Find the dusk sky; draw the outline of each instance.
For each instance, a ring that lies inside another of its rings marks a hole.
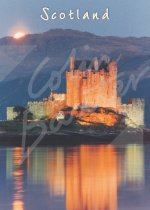
[[[74,1],[66,0],[54,0],[56,1],[48,0],[0,0],[0,6],[1,10],[0,15],[0,37],[11,35],[19,31],[22,31],[26,33],[37,33],[46,31],[53,28],[68,28],[75,29],[83,31],[88,31],[100,35],[105,35],[124,36],[134,36],[138,37],[145,36],[150,36],[150,0],[85,0],[78,0]],[[108,6],[110,13],[110,20],[106,21],[98,20],[83,20],[66,20],[44,21],[39,17],[42,13],[42,8],[46,6],[50,8],[50,12],[57,12],[64,11],[66,12],[71,9],[75,11],[78,7],[83,13],[83,11],[96,12],[103,13]]]

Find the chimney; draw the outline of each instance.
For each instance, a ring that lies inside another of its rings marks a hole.
[[[71,56],[70,59],[70,70],[74,70],[74,69],[75,65],[74,67],[75,60],[73,56]]]

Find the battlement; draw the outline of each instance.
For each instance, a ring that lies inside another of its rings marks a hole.
[[[92,60],[75,60],[74,56],[70,57],[70,67],[69,71],[76,70],[86,71],[89,70],[96,71],[100,71],[102,70],[106,72],[113,71],[111,70],[117,71],[117,65],[116,61],[112,60],[110,61],[108,58],[107,60],[95,58]]]
[[[132,98],[128,100],[128,104],[133,104],[131,105],[138,106],[145,105],[145,100],[142,98]]]

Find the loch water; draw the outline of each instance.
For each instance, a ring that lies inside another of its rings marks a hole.
[[[107,210],[148,210],[150,205],[150,201],[149,197],[150,193],[150,145],[134,144],[128,144],[118,148],[113,145],[81,145],[73,147],[36,147],[30,155],[31,148],[27,148],[27,158],[22,162],[23,155],[21,147],[4,148],[0,147],[0,209],[5,210]]]

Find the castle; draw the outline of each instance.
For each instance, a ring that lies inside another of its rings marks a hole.
[[[117,90],[117,73],[118,69],[117,64],[114,60],[103,60],[95,58],[91,61],[87,60],[85,61],[77,60],[72,56],[70,59],[70,69],[66,71],[66,93],[62,94],[52,93],[46,98],[39,102],[28,102],[28,106],[29,110],[33,115],[33,119],[56,118],[58,119],[63,117],[61,116],[66,114],[61,111],[66,107],[72,107],[73,110],[71,114],[79,115],[75,110],[82,109],[94,108],[98,108],[112,110],[117,113],[125,115],[125,121],[126,125],[133,127],[144,126],[144,109],[145,107],[143,99],[131,99],[128,104],[122,104],[121,99],[118,95]],[[115,124],[117,120],[116,116],[111,114],[111,122],[107,123],[107,119],[110,119],[110,117],[106,111],[102,110],[100,115],[96,114],[90,116],[95,118],[92,121],[96,120],[96,122],[105,123],[103,124],[111,125]],[[16,114],[12,114],[12,108],[8,106],[7,111],[7,120],[13,120],[11,116],[16,116]]]

